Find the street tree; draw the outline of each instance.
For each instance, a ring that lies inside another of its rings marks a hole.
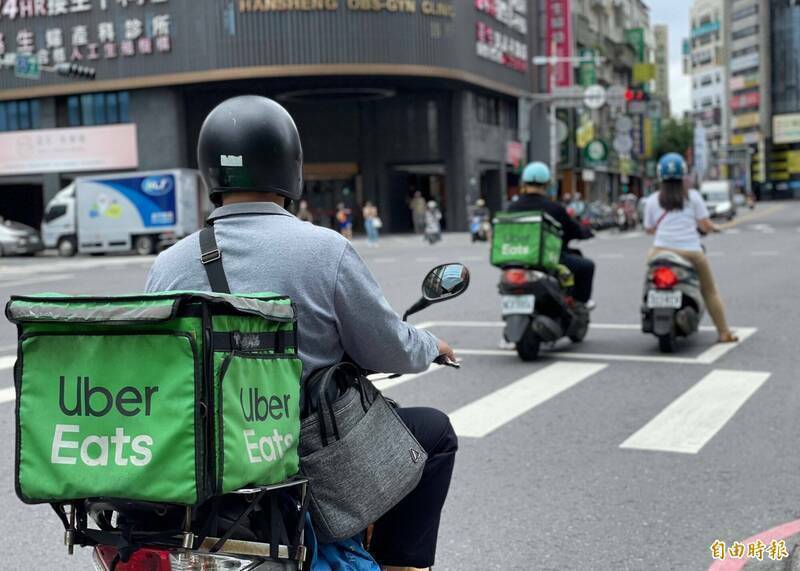
[[[688,159],[693,143],[693,125],[691,120],[676,119],[672,118],[667,120],[662,124],[659,136],[655,145],[655,151],[657,158],[669,152],[678,152]]]

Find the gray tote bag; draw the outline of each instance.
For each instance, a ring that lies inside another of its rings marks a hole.
[[[348,363],[342,363],[315,373],[305,383],[305,403],[299,443],[300,473],[310,481],[310,513],[319,542],[328,543],[352,537],[380,518],[417,486],[427,459],[426,452],[400,418],[391,403],[364,377],[356,366]]]

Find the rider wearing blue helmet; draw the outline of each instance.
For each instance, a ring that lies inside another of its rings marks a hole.
[[[561,262],[571,270],[575,279],[575,286],[572,293],[575,300],[584,307],[591,299],[595,266],[591,260],[570,253],[565,249],[569,241],[574,239],[579,240],[591,238],[593,233],[575,221],[561,204],[548,198],[547,193],[547,186],[550,181],[550,169],[543,162],[531,162],[525,168],[522,175],[519,199],[509,204],[508,211],[544,211],[561,224],[563,235],[564,248],[561,254]]]
[[[650,253],[650,258],[662,251],[672,251],[690,261],[694,265],[699,277],[703,296],[719,335],[720,342],[734,342],[738,340],[729,328],[726,319],[723,301],[716,287],[712,271],[700,241],[700,232],[705,234],[719,231],[718,227],[710,220],[709,214],[701,195],[697,190],[686,191],[684,187],[684,178],[688,171],[686,164],[682,156],[676,153],[667,153],[659,160],[657,172],[661,185],[660,191],[651,195],[646,201],[644,222],[645,230],[655,236],[654,246]]]

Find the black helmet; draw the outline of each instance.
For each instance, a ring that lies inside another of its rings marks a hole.
[[[283,107],[273,100],[259,96],[239,96],[224,101],[211,111],[201,128],[198,145],[198,165],[214,204],[221,205],[221,193],[244,191],[258,191],[275,193],[296,201],[302,194],[303,155],[298,131],[292,118]]]

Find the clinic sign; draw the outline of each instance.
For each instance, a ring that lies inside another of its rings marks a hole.
[[[35,57],[41,65],[122,59],[170,53],[172,49],[172,16],[167,12],[169,0],[0,0],[0,41],[0,57],[10,53]],[[16,24],[14,32],[7,32],[9,22]],[[97,21],[89,23],[90,18]]]
[[[375,74],[378,65],[382,75],[415,75],[423,67],[425,76],[455,77],[517,93],[530,88],[529,35],[533,23],[532,0],[0,0],[0,57],[12,62],[19,54],[36,57],[41,66],[68,63],[95,67],[103,89],[137,89],[261,77],[280,77],[304,72],[311,76]],[[44,73],[39,81],[15,77],[14,73],[0,73],[0,100],[59,95],[92,91],[96,85]]]
[[[0,176],[49,173],[58,173],[134,169],[139,168],[136,124],[122,124],[105,126],[17,131],[8,133],[0,133]]]

